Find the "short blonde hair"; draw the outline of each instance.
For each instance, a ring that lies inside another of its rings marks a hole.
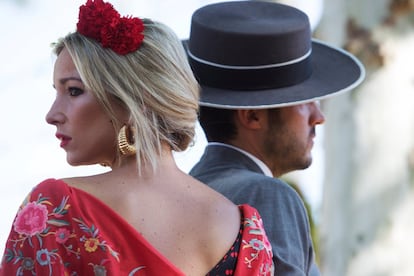
[[[144,40],[139,49],[126,55],[119,55],[109,49],[102,47],[99,43],[76,32],[71,33],[58,41],[54,46],[54,52],[58,55],[65,47],[71,56],[85,86],[92,91],[112,118],[115,129],[119,129],[124,122],[117,121],[110,103],[111,98],[118,99],[130,114],[130,125],[135,127],[136,131],[134,135],[139,169],[142,162],[149,162],[155,170],[162,148],[162,143],[166,143],[175,151],[182,151],[186,149],[194,137],[198,110],[199,88],[188,62],[184,49],[180,40],[171,29],[162,23],[144,19]]]

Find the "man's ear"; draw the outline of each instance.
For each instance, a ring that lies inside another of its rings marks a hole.
[[[262,127],[265,122],[265,117],[264,117],[266,113],[265,110],[247,109],[236,110],[236,120],[244,127],[250,129],[258,129],[262,128]]]

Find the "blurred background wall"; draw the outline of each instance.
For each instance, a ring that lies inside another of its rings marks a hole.
[[[367,77],[364,84],[351,93],[327,100],[324,105],[328,120],[325,126],[325,174],[323,189],[323,209],[320,224],[320,248],[321,266],[325,275],[414,275],[414,265],[411,252],[414,247],[414,238],[412,234],[414,229],[413,167],[414,125],[414,73],[412,66],[414,59],[414,0],[330,0],[325,2],[324,13],[315,35],[323,39],[344,47],[360,58],[367,68]]]

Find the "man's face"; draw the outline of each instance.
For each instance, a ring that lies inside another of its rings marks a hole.
[[[286,107],[271,109],[268,110],[268,128],[265,135],[263,146],[263,154],[265,155],[266,161],[275,176],[279,176],[288,172],[296,170],[305,169],[310,166],[312,159],[311,150],[313,146],[313,140],[315,136],[315,125],[323,123],[325,119],[320,109],[319,104],[315,102]]]

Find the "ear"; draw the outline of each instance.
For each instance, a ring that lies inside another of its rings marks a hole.
[[[265,117],[266,112],[263,112],[266,110],[264,110],[263,110],[241,109],[243,110],[237,110],[236,113],[236,117],[240,124],[244,127],[250,129],[258,129],[262,128],[262,127],[265,122]]]

